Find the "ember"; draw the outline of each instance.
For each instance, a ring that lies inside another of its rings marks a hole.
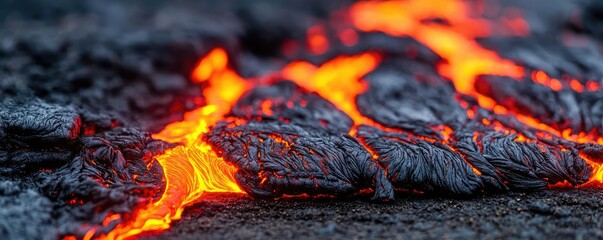
[[[0,43],[0,59],[6,66],[1,68],[0,147],[0,200],[7,208],[24,209],[14,201],[32,201],[37,218],[33,231],[25,219],[18,223],[0,225],[0,238],[39,238],[51,232],[55,239],[124,239],[170,228],[173,221],[181,219],[185,208],[201,201],[211,192],[243,193],[254,199],[266,198],[371,195],[374,202],[393,202],[401,191],[450,197],[556,188],[600,187],[603,182],[603,105],[601,52],[597,44],[603,39],[600,31],[593,26],[600,12],[576,4],[576,12],[559,23],[546,18],[529,21],[525,16],[539,17],[537,10],[509,3],[450,0],[397,0],[328,3],[317,1],[290,6],[262,3],[253,6],[237,1],[217,4],[212,10],[178,12],[181,8],[160,4],[135,17],[153,16],[151,23],[141,23],[141,33],[121,36],[102,25],[90,33],[84,31],[97,23],[67,19],[57,21],[63,41],[38,41],[35,31],[16,32],[9,17],[1,14],[7,32],[16,34]],[[115,19],[119,16],[90,10],[92,18]],[[127,12],[137,13],[135,5],[110,3]],[[546,206],[536,205],[537,212],[547,212]],[[543,37],[543,33],[558,36],[554,39]],[[290,18],[291,26],[281,22]],[[193,5],[203,10],[206,4]]]

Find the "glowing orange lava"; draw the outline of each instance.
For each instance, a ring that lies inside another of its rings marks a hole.
[[[350,14],[353,24],[361,31],[381,31],[393,36],[411,36],[447,60],[448,62],[439,66],[439,72],[453,81],[458,91],[465,94],[472,94],[477,97],[481,104],[490,109],[495,106],[492,100],[478,94],[473,87],[476,76],[485,74],[506,76],[520,78],[523,74],[523,69],[511,61],[499,57],[495,52],[485,49],[474,40],[477,37],[490,35],[491,24],[486,20],[470,17],[470,6],[462,1],[441,0],[431,1],[410,0],[406,1],[360,2],[353,5],[350,9]],[[446,20],[446,25],[432,23],[424,20],[436,18]]]
[[[308,50],[314,54],[318,54],[317,55],[325,53],[328,50],[329,46],[329,41],[326,35],[326,31],[324,27],[321,25],[315,25],[307,30],[307,44]]]
[[[283,69],[282,74],[284,78],[294,81],[299,85],[311,91],[314,91],[335,105],[349,116],[350,116],[356,125],[363,124],[371,124],[374,122],[362,115],[358,110],[355,103],[356,96],[366,91],[368,87],[365,82],[360,79],[379,65],[381,58],[378,54],[370,52],[352,56],[340,56],[329,61],[318,67],[306,62],[300,61],[291,63]]]
[[[236,169],[230,166],[213,152],[210,145],[202,141],[200,136],[209,131],[209,127],[219,121],[237,99],[250,87],[249,83],[240,77],[228,67],[228,60],[226,52],[222,49],[215,49],[202,59],[193,72],[192,77],[194,81],[208,85],[202,90],[208,105],[185,114],[183,121],[170,124],[162,131],[152,137],[169,142],[182,144],[157,157],[158,161],[163,168],[166,185],[166,189],[159,200],[138,210],[134,220],[118,226],[105,238],[111,239],[123,239],[147,231],[167,229],[172,221],[179,219],[185,206],[193,203],[199,199],[204,192],[243,192],[236,183],[233,176]]]
[[[589,181],[584,184],[586,186],[592,185],[597,186],[603,186],[603,164],[595,162],[591,160],[587,157],[586,156],[582,156],[589,165],[593,167],[593,170],[592,175]]]

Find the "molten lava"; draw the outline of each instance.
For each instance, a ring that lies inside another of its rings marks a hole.
[[[368,87],[365,82],[361,81],[361,77],[375,69],[378,65],[381,58],[378,54],[369,52],[353,56],[340,56],[325,63],[321,66],[317,67],[307,62],[300,61],[291,63],[284,68],[282,72],[283,77],[293,81],[299,85],[311,91],[314,91],[331,102],[353,119],[356,125],[363,124],[371,124],[373,121],[364,116],[358,111],[355,101],[356,96],[366,91]]]
[[[508,76],[518,78],[523,76],[523,69],[511,61],[500,58],[495,52],[483,48],[474,40],[477,37],[490,35],[491,23],[483,19],[470,17],[470,7],[466,2],[445,0],[431,1],[412,0],[408,1],[360,2],[353,5],[350,9],[350,13],[353,24],[361,31],[381,31],[393,36],[411,36],[431,49],[448,61],[439,67],[440,73],[453,81],[458,91],[465,94],[474,94],[483,106],[492,109],[494,105],[493,101],[484,96],[477,94],[474,88],[474,81],[477,76],[484,74]],[[446,25],[429,22],[428,19],[439,19],[446,21]]]
[[[133,220],[119,226],[108,235],[108,239],[121,239],[138,234],[144,231],[160,230],[169,228],[171,221],[180,219],[184,207],[198,200],[204,192],[242,192],[236,183],[233,176],[236,169],[228,165],[211,150],[211,146],[201,140],[200,136],[208,131],[210,127],[220,120],[233,104],[250,86],[246,81],[228,67],[228,60],[226,52],[222,49],[215,49],[203,58],[193,72],[192,77],[193,81],[208,85],[203,90],[207,105],[191,112],[186,113],[183,121],[170,124],[153,137],[164,141],[183,144],[167,151],[168,152],[156,158],[163,168],[166,185],[165,191],[159,200],[138,210]]]
[[[308,29],[307,34],[307,47],[310,52],[317,55],[325,53],[328,50],[329,46],[328,38],[326,36],[326,31],[322,25],[316,25]]]

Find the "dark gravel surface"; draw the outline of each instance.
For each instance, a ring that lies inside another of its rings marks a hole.
[[[207,194],[204,200],[189,208],[184,212],[182,220],[173,224],[171,229],[159,234],[145,236],[144,239],[380,239],[384,238],[409,239],[603,239],[603,191],[599,189],[555,189],[534,193],[514,193],[495,195],[485,195],[467,199],[455,199],[416,195],[401,195],[391,204],[376,204],[368,202],[368,198],[358,197],[343,199],[309,199],[292,198],[273,200],[254,200],[242,194],[212,193]]]

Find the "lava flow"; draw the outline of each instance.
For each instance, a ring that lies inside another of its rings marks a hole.
[[[325,63],[318,68],[310,63],[302,61],[293,62],[284,67],[281,75],[286,79],[291,80],[303,87],[309,90],[314,91],[334,104],[341,110],[351,117],[356,125],[363,124],[373,124],[373,121],[362,115],[357,109],[355,101],[356,96],[366,91],[368,87],[365,82],[361,81],[362,77],[376,68],[380,61],[381,57],[376,53],[369,52],[353,56],[341,56],[333,59]]]
[[[482,106],[492,109],[495,103],[486,97],[477,94],[474,88],[474,81],[477,76],[484,74],[508,76],[518,78],[523,76],[523,69],[511,61],[499,57],[497,53],[483,48],[476,42],[474,38],[490,35],[492,28],[492,23],[484,19],[470,17],[470,7],[466,2],[445,0],[431,1],[412,0],[408,1],[360,2],[353,5],[349,11],[353,23],[360,31],[381,31],[393,36],[411,36],[431,49],[448,61],[439,66],[440,73],[453,81],[457,90],[461,93],[476,95]],[[438,19],[446,22],[446,24],[441,24],[425,21],[429,19]]]
[[[242,192],[236,183],[233,176],[236,169],[228,165],[211,150],[211,146],[200,140],[200,136],[208,131],[210,127],[220,120],[242,93],[248,89],[248,83],[229,68],[227,54],[223,49],[218,48],[210,52],[200,62],[192,74],[192,80],[207,85],[203,91],[207,104],[203,107],[185,114],[183,121],[170,124],[153,137],[164,141],[183,144],[167,151],[167,152],[157,158],[163,169],[166,186],[164,193],[159,200],[138,210],[135,219],[117,227],[106,238],[111,239],[122,239],[147,231],[167,229],[172,221],[179,219],[185,206],[198,200],[204,192]]]

